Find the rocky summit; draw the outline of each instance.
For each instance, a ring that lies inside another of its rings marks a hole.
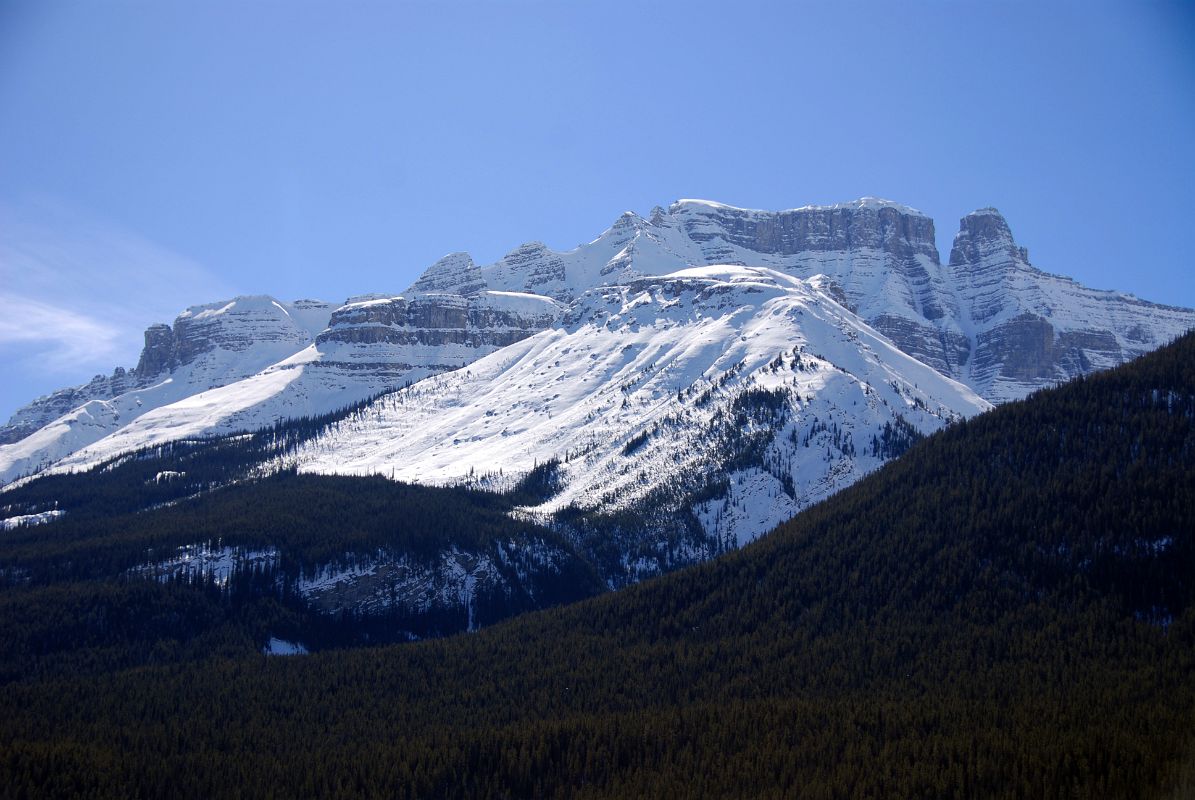
[[[1092,289],[1034,267],[997,209],[985,208],[963,217],[947,264],[942,263],[936,246],[933,220],[912,208],[884,200],[866,198],[849,203],[774,211],[741,209],[707,201],[685,200],[654,210],[647,219],[627,212],[594,242],[561,254],[538,244],[524,245],[481,272],[490,287],[542,292],[566,301],[591,286],[617,282],[640,275],[662,275],[690,266],[723,264],[770,267],[803,278],[824,274],[841,289],[845,303],[909,354],[965,384],[992,402],[1004,402],[1090,371],[1110,367],[1152,350],[1195,325],[1195,311],[1147,302],[1121,292]]]

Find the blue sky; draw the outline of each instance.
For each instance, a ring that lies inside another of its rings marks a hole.
[[[119,2],[0,0],[0,362],[4,367],[0,417],[37,395],[135,361],[145,325],[170,319],[185,306],[245,292],[339,300],[354,293],[399,290],[446,251],[466,250],[484,264],[530,239],[563,249],[591,239],[621,213],[693,196],[757,208],[783,208],[877,195],[912,205],[934,216],[944,258],[961,215],[984,205],[999,207],[1036,265],[1098,287],[1128,290],[1148,299],[1195,307],[1190,194],[1195,183],[1195,16],[1190,3],[853,2],[849,3],[657,2]]]

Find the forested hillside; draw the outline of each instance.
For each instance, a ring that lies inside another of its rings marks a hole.
[[[311,649],[400,641],[473,629],[521,612],[588,597],[607,589],[591,554],[582,554],[564,534],[510,515],[511,508],[533,495],[539,470],[504,494],[461,487],[423,487],[372,477],[301,476],[281,464],[295,448],[331,422],[364,413],[360,404],[322,417],[289,420],[256,433],[184,440],[122,456],[88,472],[43,476],[0,494],[0,510],[7,515],[55,515],[48,524],[20,525],[0,535],[0,631],[10,646],[0,651],[0,675],[21,675],[33,670],[91,670],[202,657],[215,649],[226,655],[254,653],[276,635]]]
[[[0,692],[0,794],[73,796],[698,797],[1179,797],[1195,792],[1195,335],[1189,335],[1135,363],[1015,402],[923,440],[882,470],[795,518],[761,541],[697,567],[573,605],[519,617],[474,634],[391,647],[339,650],[285,659],[211,652],[163,666],[57,669],[53,654],[34,653],[35,673],[6,673]],[[15,586],[3,592],[9,604],[36,588]]]

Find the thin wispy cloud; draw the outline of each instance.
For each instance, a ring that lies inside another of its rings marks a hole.
[[[197,263],[132,232],[49,200],[15,206],[0,205],[0,354],[8,377],[4,398],[0,398],[0,415],[50,388],[85,381],[93,375],[136,363],[144,328],[154,322],[170,322],[186,306],[234,295],[234,288]]]
[[[128,349],[126,343],[121,341],[124,331],[100,320],[31,298],[0,291],[0,307],[11,309],[10,313],[0,319],[0,346],[30,348],[22,360],[29,365],[38,364],[41,369],[53,372],[70,373],[84,367],[117,359]]]

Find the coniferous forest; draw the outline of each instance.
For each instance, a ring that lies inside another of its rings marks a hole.
[[[375,520],[412,509],[407,549],[504,537],[506,499],[477,492],[440,496],[374,479],[314,479],[289,473],[196,496],[162,497],[166,510],[143,516],[119,506],[126,492],[88,497],[83,484],[33,482],[12,498],[30,512],[60,496],[78,512],[50,525],[4,533],[0,548],[0,795],[7,797],[281,796],[378,797],[1189,797],[1195,791],[1195,334],[1131,364],[1011,403],[915,443],[885,468],[793,519],[756,543],[704,564],[597,597],[515,617],[478,632],[414,643],[349,648],[327,621],[326,650],[284,659],[259,654],[261,636],[313,623],[303,605],[261,588],[262,574],[246,572],[230,585],[112,578],[150,549],[192,540],[209,518],[245,515],[245,546],[268,534],[296,570],[352,542],[363,551],[389,546]],[[558,591],[563,602],[601,589],[580,566]],[[96,522],[104,514],[126,514],[119,526]],[[304,508],[322,523],[302,525]]]

